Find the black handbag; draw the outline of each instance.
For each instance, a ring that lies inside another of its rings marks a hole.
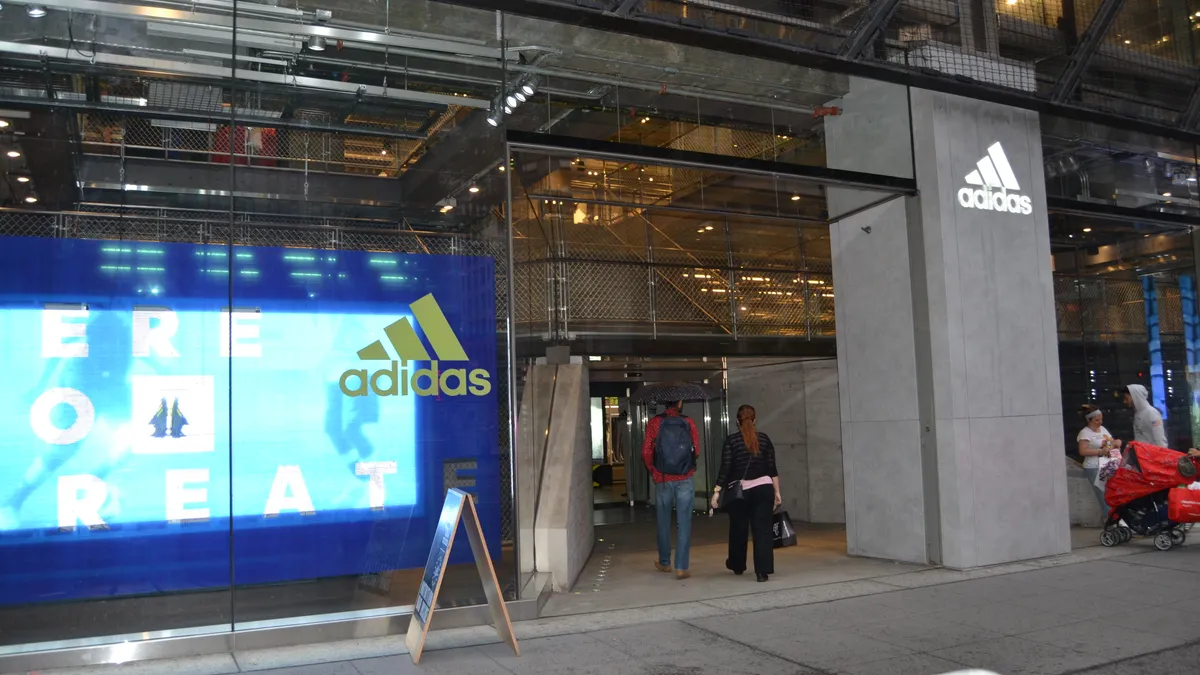
[[[744,489],[742,484],[749,469],[749,460],[747,466],[744,472],[743,478],[730,483],[720,492],[719,507],[721,511],[728,511],[731,505],[737,502],[745,499]]]

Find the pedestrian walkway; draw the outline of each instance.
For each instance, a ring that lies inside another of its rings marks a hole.
[[[1159,553],[1141,541],[1116,549],[1090,548],[1057,558],[962,572],[934,569],[907,572],[885,577],[782,590],[765,589],[762,593],[639,608],[544,618],[514,625],[523,653],[515,658],[488,627],[436,631],[436,619],[421,666],[413,666],[398,637],[48,673],[40,675],[216,675],[255,671],[278,675],[400,675],[412,673],[487,675],[831,675],[936,675],[966,668],[984,668],[1003,675],[1052,675],[1070,673],[1102,675],[1195,675],[1200,669],[1200,625],[1193,608],[1200,605],[1200,545]]]

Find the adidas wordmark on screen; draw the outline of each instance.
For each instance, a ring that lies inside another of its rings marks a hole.
[[[433,295],[429,294],[410,304],[413,319],[423,330],[436,355],[432,357],[406,316],[385,327],[384,332],[399,361],[393,359],[382,342],[378,339],[356,353],[361,361],[390,362],[388,367],[370,372],[366,369],[348,369],[340,377],[340,387],[343,394],[352,397],[366,396],[372,393],[379,396],[437,396],[488,395],[493,389],[487,369],[443,368],[443,364],[450,362],[468,362],[469,358]],[[429,367],[417,369],[410,374],[408,366],[409,361],[429,363]]]
[[[1012,168],[1000,143],[996,142],[987,149],[987,155],[977,162],[976,169],[970,172],[965,178],[967,185],[976,187],[963,187],[958,192],[958,202],[965,208],[1029,215],[1033,212],[1031,198],[1018,193],[1020,188]]]

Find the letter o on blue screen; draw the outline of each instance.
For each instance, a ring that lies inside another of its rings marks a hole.
[[[73,388],[52,388],[41,394],[32,405],[30,412],[30,424],[35,434],[45,442],[55,445],[70,445],[83,440],[90,432],[94,424],[95,414],[93,404],[85,394]],[[76,418],[69,428],[63,429],[54,424],[51,416],[54,409],[61,404],[68,404],[75,410]]]

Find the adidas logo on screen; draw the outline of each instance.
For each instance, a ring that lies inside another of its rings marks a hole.
[[[468,369],[460,367],[442,368],[445,363],[466,363],[470,359],[433,295],[429,293],[410,305],[413,320],[423,331],[435,356],[431,355],[407,317],[402,318],[384,328],[384,333],[395,354],[395,359],[379,339],[356,352],[361,361],[390,362],[390,366],[370,372],[365,368],[345,370],[340,379],[340,389],[346,396],[359,397],[373,393],[379,396],[460,396],[464,395],[485,396],[493,391],[489,372],[482,368]],[[429,362],[429,367],[409,371],[408,362]]]
[[[1016,194],[1021,189],[1001,144],[997,142],[988,148],[987,155],[978,161],[975,170],[970,172],[965,178],[965,183],[978,188],[964,187],[958,191],[958,202],[965,208],[995,211],[1028,215],[1032,213],[1031,197]]]

